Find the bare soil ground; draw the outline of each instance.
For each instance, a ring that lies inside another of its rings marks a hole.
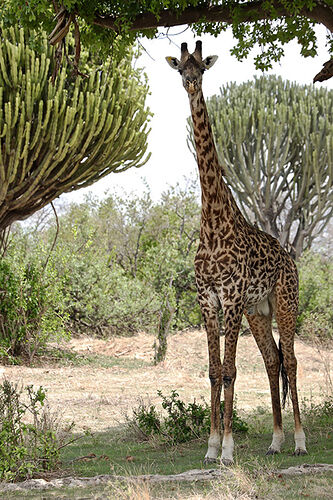
[[[168,395],[171,390],[177,390],[181,398],[187,401],[203,398],[209,402],[210,386],[208,376],[208,358],[205,331],[185,331],[169,337],[167,359],[157,366],[152,365],[154,336],[142,333],[130,338],[114,338],[107,340],[86,337],[72,340],[65,346],[75,352],[87,355],[97,354],[125,360],[118,365],[105,368],[96,364],[77,366],[46,366],[33,368],[21,366],[0,366],[0,377],[25,385],[30,384],[46,388],[51,409],[60,411],[64,421],[75,421],[77,431],[88,428],[94,431],[104,430],[123,422],[126,414],[130,414],[131,408],[137,406],[140,397],[153,403],[158,401],[157,389]],[[268,382],[262,359],[252,336],[241,336],[238,341],[236,394],[237,408],[247,410],[261,406],[270,406],[270,398]],[[314,347],[297,340],[295,347],[298,363],[298,380],[300,399],[306,398],[314,401],[321,400],[326,391],[331,390],[330,384],[333,377],[333,350]],[[138,360],[145,361],[141,367]]]

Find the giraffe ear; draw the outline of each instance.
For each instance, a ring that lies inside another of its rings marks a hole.
[[[179,68],[180,62],[177,58],[169,56],[165,58],[168,63],[171,67],[172,68],[178,70]]]
[[[203,64],[206,70],[210,69],[215,63],[218,58],[217,54],[212,56],[210,56],[206,57],[203,61]]]

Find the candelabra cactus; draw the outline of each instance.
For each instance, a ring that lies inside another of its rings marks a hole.
[[[142,166],[150,156],[146,154],[147,144],[149,109],[145,107],[145,99],[148,89],[146,83],[141,80],[139,72],[132,69],[129,56],[119,63],[113,63],[109,72],[91,66],[88,79],[77,78],[75,82],[69,82],[65,64],[52,86],[51,79],[54,62],[53,49],[48,44],[46,35],[39,42],[38,52],[28,45],[25,30],[14,27],[6,29],[0,27],[0,232],[16,220],[24,219],[63,193],[88,186],[111,172],[119,172],[129,168]]]
[[[220,95],[208,99],[207,106],[218,151],[222,165],[226,171],[226,177],[237,197],[243,213],[251,222],[256,222],[260,228],[278,238],[283,245],[298,259],[303,250],[310,247],[313,240],[325,226],[333,214],[333,125],[332,120],[333,92],[323,88],[315,88],[311,85],[303,86],[288,82],[274,76],[268,77],[264,76],[239,85],[231,83],[220,89]],[[189,129],[188,143],[193,143],[193,138]]]

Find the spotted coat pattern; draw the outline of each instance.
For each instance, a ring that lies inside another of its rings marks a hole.
[[[221,437],[220,406],[221,390],[224,386],[224,433],[222,445],[222,461],[228,465],[233,459],[232,416],[234,386],[236,375],[235,359],[237,342],[242,316],[245,312],[252,332],[263,357],[268,375],[271,391],[273,415],[273,441],[267,453],[279,453],[283,438],[281,408],[279,390],[279,375],[282,356],[292,399],[295,423],[295,454],[306,454],[304,433],[301,426],[296,387],[296,360],[294,352],[294,341],[295,325],[298,306],[298,282],[296,266],[291,258],[276,239],[248,223],[240,211],[224,179],[224,172],[219,163],[201,86],[203,73],[213,65],[217,57],[210,56],[203,60],[201,53],[201,42],[197,42],[195,53],[189,54],[186,44],[182,44],[181,60],[170,57],[166,58],[168,63],[182,75],[183,85],[188,93],[191,111],[201,188],[202,204],[199,247],[195,258],[195,270],[199,302],[204,320],[207,334],[209,358],[209,375],[211,383],[211,430],[205,462],[216,461],[219,452]],[[220,329],[217,312],[222,308],[224,318],[225,343],[223,363],[220,356]],[[281,344],[280,353],[272,334],[272,317],[274,313],[277,321]]]

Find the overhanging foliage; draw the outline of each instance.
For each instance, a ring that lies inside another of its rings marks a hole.
[[[109,54],[110,48],[115,43],[118,48],[124,48],[140,36],[155,37],[158,26],[167,28],[187,24],[195,34],[210,33],[216,36],[232,25],[233,35],[238,41],[232,53],[240,60],[246,58],[253,47],[259,45],[261,52],[255,59],[256,68],[266,69],[271,66],[272,62],[280,60],[284,52],[284,45],[295,38],[299,44],[302,56],[313,56],[317,53],[316,36],[313,25],[320,23],[327,28],[327,35],[331,54],[333,54],[333,0],[299,0],[295,1],[277,0],[255,0],[249,1],[213,0],[209,2],[198,0],[148,0],[144,2],[120,2],[116,0],[98,0],[94,2],[87,0],[66,0],[62,2],[53,0],[52,4],[47,0],[35,0],[28,2],[19,2],[15,0],[2,0],[3,7],[1,16],[6,23],[18,22],[36,28],[42,26],[48,33],[52,32],[52,43],[59,43],[73,25],[76,35],[80,32],[83,43]],[[56,11],[57,19],[53,19]]]

